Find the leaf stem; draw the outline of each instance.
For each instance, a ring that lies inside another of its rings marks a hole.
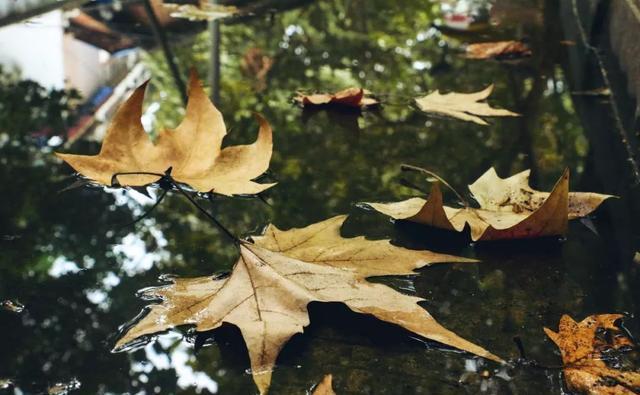
[[[226,228],[212,215],[196,202],[181,186],[171,179],[172,185],[184,196],[202,213],[209,219],[228,237],[232,240],[235,245],[239,244],[240,240],[232,233]]]
[[[160,186],[166,191],[163,194],[149,211],[144,215],[133,222],[134,223],[145,217],[152,210],[157,206],[165,195],[169,188],[167,184],[179,191],[184,196],[188,199],[190,203],[194,206],[209,219],[228,237],[237,245],[241,242],[239,239],[225,227],[212,215],[208,212],[179,185],[172,177],[171,174],[172,168],[169,167],[164,174],[149,172],[124,172],[114,173],[112,177],[112,186],[115,187],[120,185],[117,179],[117,176],[122,175],[150,175],[159,177]]]
[[[465,199],[458,193],[456,189],[451,186],[448,182],[434,172],[416,166],[405,164],[401,164],[401,171],[414,171],[426,174],[435,178],[440,182],[451,190],[464,205],[466,209],[470,206],[466,199]]]

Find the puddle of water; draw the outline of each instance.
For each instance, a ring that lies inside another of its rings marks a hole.
[[[580,319],[597,312],[637,312],[639,267],[631,262],[640,245],[629,193],[615,191],[622,199],[606,202],[587,223],[573,222],[566,240],[470,244],[468,238],[412,224],[392,223],[382,215],[356,207],[356,202],[398,200],[421,194],[407,184],[429,189],[425,179],[399,171],[401,162],[427,168],[446,178],[459,192],[492,165],[502,177],[530,167],[536,189],[549,189],[565,167],[570,167],[572,189],[607,193],[610,179],[598,169],[615,159],[598,156],[587,127],[595,122],[576,115],[575,100],[605,100],[604,92],[570,84],[582,64],[567,65],[567,46],[558,9],[552,5],[519,7],[498,1],[492,9],[483,4],[465,19],[461,9],[441,10],[439,2],[326,1],[277,12],[259,13],[221,26],[219,103],[229,130],[228,145],[252,142],[257,128],[250,113],[261,112],[274,127],[275,148],[270,173],[279,183],[263,199],[217,199],[207,207],[234,233],[248,236],[273,221],[280,229],[302,226],[338,214],[350,213],[342,235],[389,239],[407,248],[424,248],[483,260],[478,265],[435,265],[407,278],[375,279],[405,293],[425,298],[424,307],[446,327],[509,360],[521,356],[512,338],[519,337],[528,357],[550,366],[559,364],[558,352],[542,331],[543,326],[555,328],[562,313]],[[0,111],[0,181],[6,186],[0,198],[0,292],[30,307],[24,314],[0,314],[0,377],[11,377],[24,393],[40,393],[51,383],[60,383],[60,390],[93,393],[255,393],[241,336],[231,327],[207,335],[206,347],[193,347],[176,333],[160,335],[157,341],[127,353],[111,353],[120,326],[132,320],[148,302],[135,297],[138,290],[160,284],[160,275],[197,276],[228,272],[238,255],[234,247],[183,198],[171,194],[148,218],[127,229],[118,228],[143,213],[153,201],[136,193],[81,187],[58,194],[68,183],[69,169],[52,158],[51,149],[38,133],[47,125],[76,125],[82,117],[60,110],[65,95],[43,94],[26,81],[19,91],[24,96],[10,113]],[[522,367],[500,367],[420,339],[368,317],[357,316],[339,305],[310,305],[311,325],[284,348],[273,376],[273,393],[301,393],[325,373],[333,373],[336,393],[414,394],[515,393],[524,394],[563,393],[559,372]],[[469,92],[480,90],[493,82],[496,88],[488,102],[524,114],[520,118],[492,119],[486,127],[423,114],[412,107],[412,99],[434,90]],[[145,126],[175,126],[184,114],[180,96],[161,51],[141,55],[152,81],[146,100]],[[296,90],[335,91],[352,85],[364,87],[379,96],[384,105],[378,111],[344,112],[331,110],[303,111],[291,101]],[[186,33],[166,31],[182,75],[193,65],[206,81],[211,66],[210,37],[204,26],[187,23]],[[534,55],[515,63],[465,59],[463,49],[467,43],[525,38]],[[243,60],[259,52],[274,62],[262,78],[242,67]],[[88,135],[71,145],[72,152],[96,153],[100,146]],[[113,13],[112,28],[123,22],[117,11],[102,3],[89,11],[93,15]],[[87,67],[86,57],[68,60],[78,67]],[[636,318],[627,322],[632,333],[639,333]],[[124,68],[144,76],[135,62]],[[455,196],[445,193],[446,200],[455,203]],[[612,124],[603,114],[598,122]]]

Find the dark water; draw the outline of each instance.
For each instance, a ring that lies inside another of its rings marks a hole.
[[[424,307],[446,327],[508,360],[521,356],[512,338],[520,337],[528,358],[552,367],[561,363],[557,349],[542,332],[545,326],[555,329],[562,313],[580,319],[595,313],[629,313],[628,327],[637,334],[638,265],[631,260],[639,245],[629,195],[606,188],[607,183],[597,171],[602,164],[584,127],[585,118],[577,115],[569,81],[575,69],[566,62],[570,44],[555,2],[534,6],[525,1],[497,26],[481,24],[475,33],[446,35],[431,26],[440,17],[437,1],[323,1],[286,11],[258,15],[222,27],[220,107],[230,130],[225,145],[251,142],[258,128],[250,112],[261,112],[273,125],[275,142],[269,177],[279,183],[263,195],[268,205],[258,199],[216,199],[212,208],[219,220],[240,236],[254,234],[271,222],[282,228],[299,227],[339,214],[350,214],[342,235],[392,239],[397,245],[435,250],[483,260],[478,265],[437,265],[410,276],[378,279],[401,292],[426,298]],[[145,305],[135,291],[158,284],[160,275],[198,276],[230,270],[238,254],[234,247],[182,197],[172,194],[150,216],[133,227],[120,227],[143,212],[153,201],[133,192],[88,187],[57,193],[72,182],[70,169],[26,136],[33,121],[52,118],[40,102],[4,94],[17,110],[3,113],[0,165],[0,300],[15,300],[26,306],[22,312],[0,311],[0,379],[12,379],[23,394],[41,393],[56,382],[80,381],[79,394],[255,393],[243,340],[234,328],[218,330],[196,354],[187,329],[160,336],[157,341],[130,353],[111,353],[121,326],[136,316]],[[338,394],[524,394],[563,393],[560,370],[517,366],[503,367],[435,344],[336,305],[310,305],[311,326],[285,346],[273,377],[272,394],[302,394],[326,373],[333,373]],[[571,189],[622,194],[621,199],[606,202],[586,223],[573,222],[565,240],[469,244],[468,237],[410,224],[394,224],[382,215],[355,207],[355,202],[398,200],[421,194],[401,184],[403,177],[426,189],[426,180],[399,172],[403,162],[434,170],[461,191],[492,165],[503,177],[531,167],[533,184],[541,189],[550,188],[566,166],[571,169]],[[464,92],[479,90],[492,83],[496,86],[489,102],[524,114],[519,118],[491,119],[489,126],[427,116],[412,108],[410,99],[435,89]],[[297,89],[332,90],[358,84],[379,95],[385,105],[378,111],[360,113],[329,110],[303,111],[290,103]],[[160,52],[144,57],[153,79],[147,103],[159,102],[155,127],[176,125],[183,109]],[[460,55],[465,42],[527,37],[535,56],[518,62],[471,61]],[[192,65],[205,77],[210,63],[207,32],[194,36],[170,36],[183,76]],[[243,55],[254,47],[275,60],[264,82],[241,68]],[[65,149],[78,153],[96,153],[100,145],[82,140]],[[604,125],[613,125],[603,109]],[[17,112],[30,105],[22,120]],[[603,161],[625,161],[611,156]]]

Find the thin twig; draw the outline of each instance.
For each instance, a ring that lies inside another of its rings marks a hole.
[[[460,201],[464,204],[465,208],[467,208],[470,206],[468,202],[445,180],[441,177],[435,173],[420,167],[415,166],[406,164],[401,164],[401,171],[414,171],[426,174],[435,178],[440,182],[447,187],[452,191],[453,191]]]
[[[634,158],[634,153],[628,138],[627,137],[627,133],[622,122],[621,117],[616,104],[615,92],[611,89],[612,87],[602,58],[599,53],[597,48],[591,45],[588,39],[587,34],[584,28],[580,17],[576,0],[572,0],[572,12],[576,21],[581,40],[586,49],[592,52],[598,64],[604,83],[610,92],[610,100],[611,108],[619,136],[628,156],[636,183],[640,182],[640,170]]]
[[[201,206],[178,184],[171,180],[173,186],[183,195],[200,211],[208,218],[227,236],[235,243],[233,244],[239,244],[239,239],[234,235],[219,222],[214,216],[209,213]]]

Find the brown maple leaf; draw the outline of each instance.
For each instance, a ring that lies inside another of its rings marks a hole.
[[[207,331],[217,328],[224,323],[235,325],[240,329],[248,349],[254,379],[261,393],[265,393],[270,385],[272,368],[281,349],[290,338],[309,324],[307,305],[311,302],[342,302],[355,312],[372,315],[381,320],[395,324],[426,338],[496,361],[502,361],[498,357],[441,326],[431,315],[418,305],[423,299],[399,293],[385,285],[367,282],[368,276],[412,274],[415,269],[437,262],[472,262],[468,259],[424,251],[417,251],[394,246],[387,240],[370,241],[363,237],[345,238],[340,237],[340,228],[347,216],[338,216],[303,228],[281,231],[271,224],[262,236],[240,242],[240,256],[230,276],[224,279],[205,277],[174,280],[172,284],[144,291],[145,298],[161,298],[163,303],[151,306],[147,315],[129,329],[116,345],[116,349],[121,349],[139,338],[182,325],[195,325],[196,331]]]
[[[87,178],[104,185],[111,185],[114,178],[121,186],[143,186],[158,181],[160,176],[147,173],[162,174],[170,168],[174,180],[188,185],[201,192],[212,192],[225,195],[256,194],[276,184],[261,184],[251,181],[268,169],[272,151],[272,129],[262,116],[255,114],[260,126],[257,140],[253,144],[227,147],[221,150],[222,141],[226,133],[226,127],[221,114],[211,102],[202,88],[196,75],[193,71],[190,79],[189,98],[185,117],[175,130],[162,130],[154,144],[143,128],[141,121],[142,107],[146,83],[139,87],[117,111],[107,132],[98,156],[55,153],[79,173]]]
[[[533,190],[528,184],[530,171],[527,170],[505,179],[500,178],[492,167],[468,187],[481,207],[477,208],[468,207],[458,208],[444,206],[439,183],[434,184],[428,199],[415,198],[393,203],[365,203],[370,207],[395,219],[412,221],[440,228],[462,232],[468,223],[473,241],[482,240],[512,239],[564,235],[568,226],[568,220],[585,216],[592,212],[606,199],[613,196],[594,193],[569,192],[569,170],[565,171],[550,193]]]
[[[465,121],[473,122],[482,125],[489,125],[482,117],[493,116],[519,116],[520,114],[504,109],[493,108],[487,103],[481,101],[486,99],[491,93],[493,89],[493,83],[486,88],[480,91],[471,93],[461,93],[453,92],[442,94],[437,90],[423,97],[416,98],[415,101],[419,109],[425,112],[437,114],[455,118]]]
[[[379,104],[378,100],[370,96],[370,92],[361,88],[348,88],[335,93],[323,93],[309,94],[309,95],[299,92],[293,100],[305,107],[309,106],[332,105],[346,107],[358,108],[362,109],[367,107],[371,107]]]
[[[466,48],[466,57],[470,59],[495,59],[499,60],[521,58],[531,56],[532,52],[529,46],[519,41],[499,41],[497,42],[490,42],[470,44]]]
[[[570,391],[594,395],[628,395],[640,393],[640,372],[637,367],[626,367],[623,360],[624,353],[637,348],[626,332],[616,325],[616,321],[620,320],[623,316],[619,314],[603,314],[590,316],[579,322],[575,322],[569,315],[563,315],[560,321],[558,333],[544,327],[545,332],[558,347],[561,353],[565,383]]]

